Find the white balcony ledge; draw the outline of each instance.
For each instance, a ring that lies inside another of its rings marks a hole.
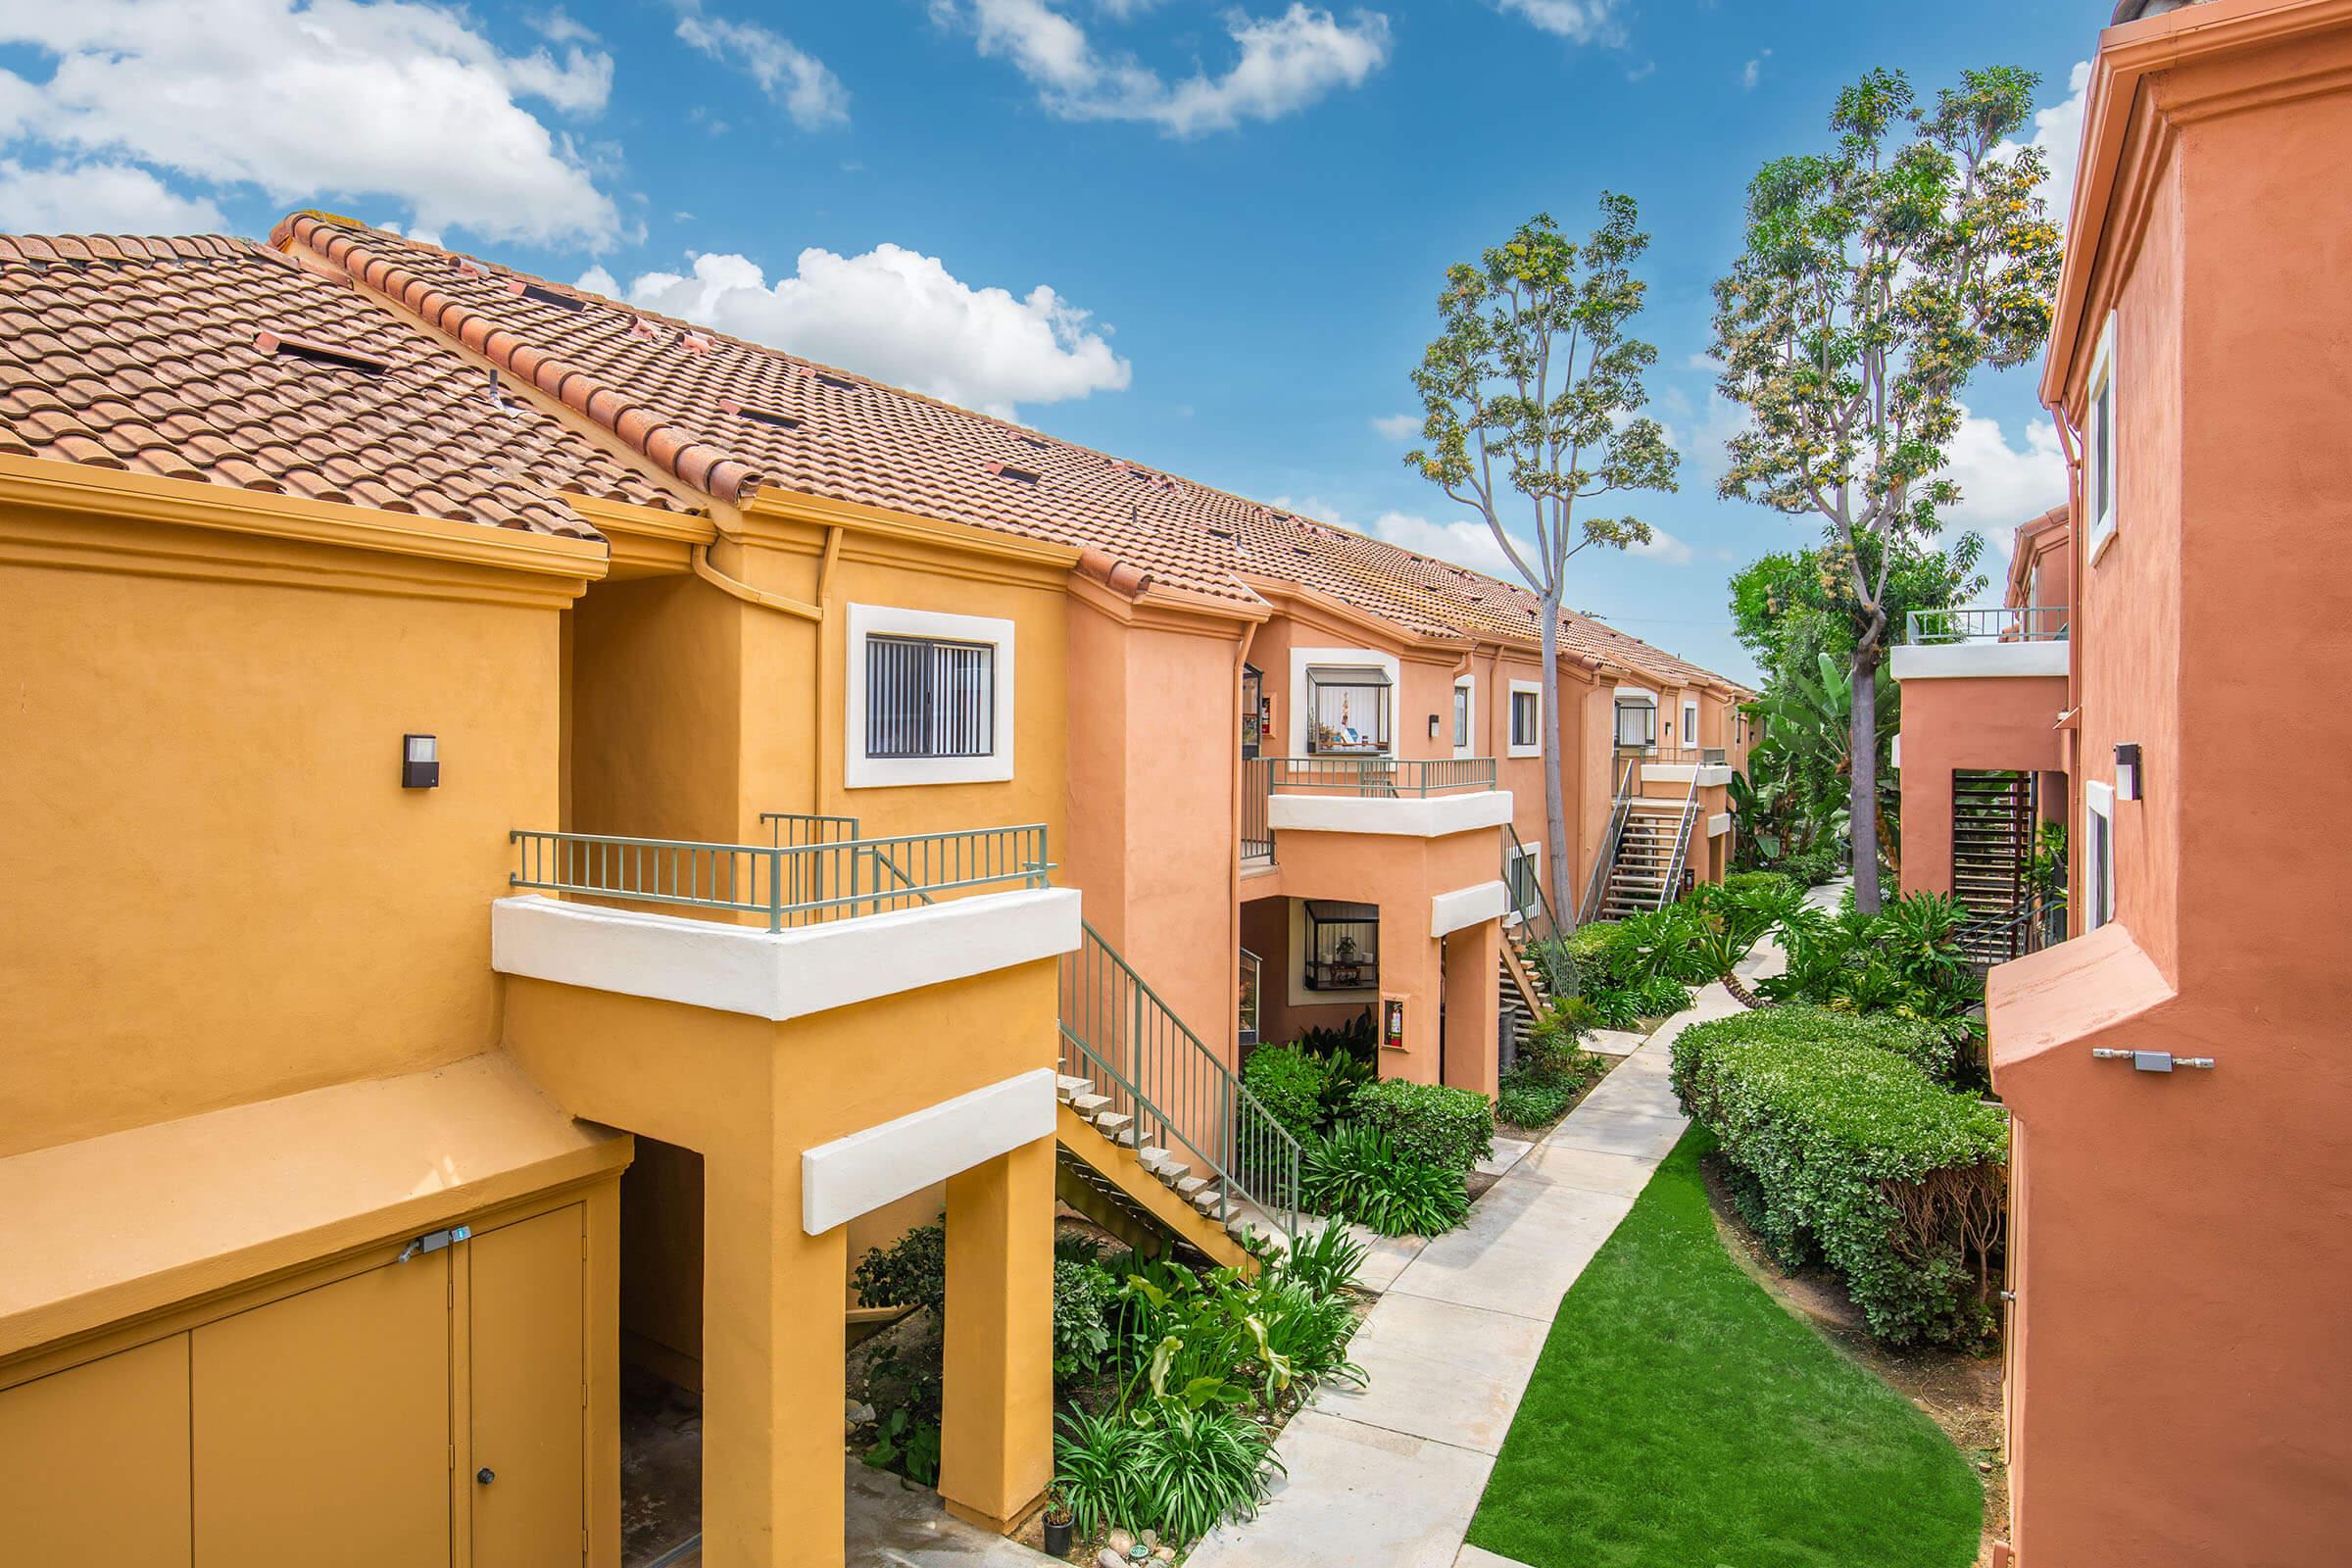
[[[1432,839],[1502,825],[1512,819],[1512,793],[1505,790],[1491,790],[1452,795],[1386,797],[1276,793],[1268,799],[1268,823],[1275,832],[1316,831]]]
[[[1728,786],[1733,770],[1728,764],[1645,763],[1642,766],[1644,783],[1691,784],[1694,780],[1700,788]]]
[[[2069,671],[2069,643],[2064,640],[1984,640],[1933,644],[1902,644],[1891,650],[1890,672],[1897,681],[1945,678],[2029,677],[2066,676]]]
[[[646,913],[533,896],[503,898],[493,904],[492,965],[497,972],[782,1021],[1060,955],[1080,946],[1080,895],[1077,890],[1046,888],[976,896],[906,909],[773,932],[718,921]]]

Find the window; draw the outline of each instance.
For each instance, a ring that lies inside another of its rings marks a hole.
[[[1012,777],[1013,625],[1009,620],[851,604],[846,687],[845,786],[852,788],[1008,780]]]
[[[1682,743],[1685,747],[1695,748],[1699,743],[1699,704],[1694,700],[1686,699],[1682,705]]]
[[[1536,682],[1514,680],[1510,683],[1508,714],[1509,726],[1507,756],[1514,758],[1540,757],[1543,751],[1542,687]]]
[[[1311,900],[1304,902],[1305,942],[1301,980],[1308,991],[1351,991],[1376,989],[1379,982],[1379,908],[1376,905]]]
[[[869,758],[963,758],[988,756],[994,752],[994,646],[877,635],[867,640],[866,753]]]
[[[2111,311],[2103,328],[2090,378],[2083,442],[2084,450],[2084,503],[2090,521],[2086,559],[2095,564],[2114,537],[2118,523],[2118,483],[2115,388],[2114,383],[2114,317]]]
[[[1311,755],[1387,755],[1391,747],[1394,683],[1386,670],[1377,666],[1309,665],[1306,671],[1306,751]]]
[[[1510,912],[1522,920],[1537,909],[1540,904],[1541,845],[1527,846],[1515,846],[1510,852],[1505,880]]]
[[[2085,833],[2087,853],[2084,864],[2084,887],[2086,902],[2085,932],[2099,928],[2116,917],[2116,874],[2113,818],[2114,792],[2111,785],[2093,782],[2084,785],[2086,812]]]
[[[1645,695],[1638,699],[1620,695],[1616,701],[1616,725],[1617,745],[1622,748],[1646,748],[1656,745],[1657,711],[1654,701]]]
[[[1467,756],[1472,746],[1472,714],[1474,687],[1465,679],[1454,686],[1452,694],[1452,711],[1453,745],[1457,756]]]

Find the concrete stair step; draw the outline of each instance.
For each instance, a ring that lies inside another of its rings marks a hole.
[[[1183,1175],[1174,1180],[1171,1184],[1179,1195],[1189,1200],[1196,1198],[1202,1190],[1210,1186],[1209,1179],[1200,1176]]]
[[[1090,1096],[1093,1089],[1092,1081],[1085,1078],[1061,1074],[1056,1080],[1056,1097],[1065,1102],[1073,1102],[1080,1098]]]
[[[1087,1093],[1074,1096],[1069,1102],[1072,1109],[1083,1118],[1093,1119],[1106,1111],[1113,1102],[1108,1096]]]
[[[1131,1130],[1135,1118],[1129,1113],[1104,1111],[1095,1116],[1092,1121],[1097,1130],[1116,1141],[1122,1139],[1131,1147],[1135,1138]]]

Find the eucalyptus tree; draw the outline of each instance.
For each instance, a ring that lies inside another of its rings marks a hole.
[[[1591,546],[1623,549],[1652,540],[1650,525],[1629,514],[1600,514],[1585,505],[1634,491],[1672,491],[1679,460],[1658,421],[1637,414],[1648,399],[1642,379],[1657,351],[1628,330],[1643,304],[1645,286],[1633,270],[1649,244],[1631,197],[1604,192],[1597,226],[1581,246],[1565,237],[1548,214],[1529,219],[1506,242],[1448,270],[1438,305],[1441,330],[1412,375],[1425,409],[1424,445],[1407,455],[1405,464],[1485,520],[1505,559],[1539,600],[1547,869],[1553,906],[1565,923],[1575,919],[1559,746],[1558,646],[1568,563]]]
[[[2036,193],[2048,171],[2039,149],[2006,142],[2030,118],[2037,76],[2017,68],[1969,72],[1926,109],[1901,72],[1875,71],[1840,92],[1831,119],[1835,150],[1769,162],[1748,185],[1744,250],[1715,288],[1715,348],[1722,393],[1747,409],[1747,424],[1732,438],[1719,494],[1823,519],[1825,561],[1851,590],[1840,596],[1854,636],[1847,661],[1852,689],[1850,817],[1856,904],[1867,912],[1880,908],[1876,747],[1869,736],[1879,668],[1890,640],[1888,574],[1927,546],[1961,494],[1943,470],[1962,414],[1957,395],[1980,367],[2014,368],[2037,353],[2047,334],[2060,264],[2060,231]]]

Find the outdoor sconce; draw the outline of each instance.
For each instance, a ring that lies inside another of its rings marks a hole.
[[[1434,712],[1429,715],[1428,724],[1428,733],[1431,740],[1437,740],[1441,734],[1442,719],[1440,714]]]
[[[2118,801],[2139,801],[2142,797],[2141,749],[2139,743],[2119,743],[2114,747],[2115,762],[2115,794]]]
[[[402,773],[402,788],[407,789],[430,789],[438,786],[437,736],[430,734],[404,734]]]

